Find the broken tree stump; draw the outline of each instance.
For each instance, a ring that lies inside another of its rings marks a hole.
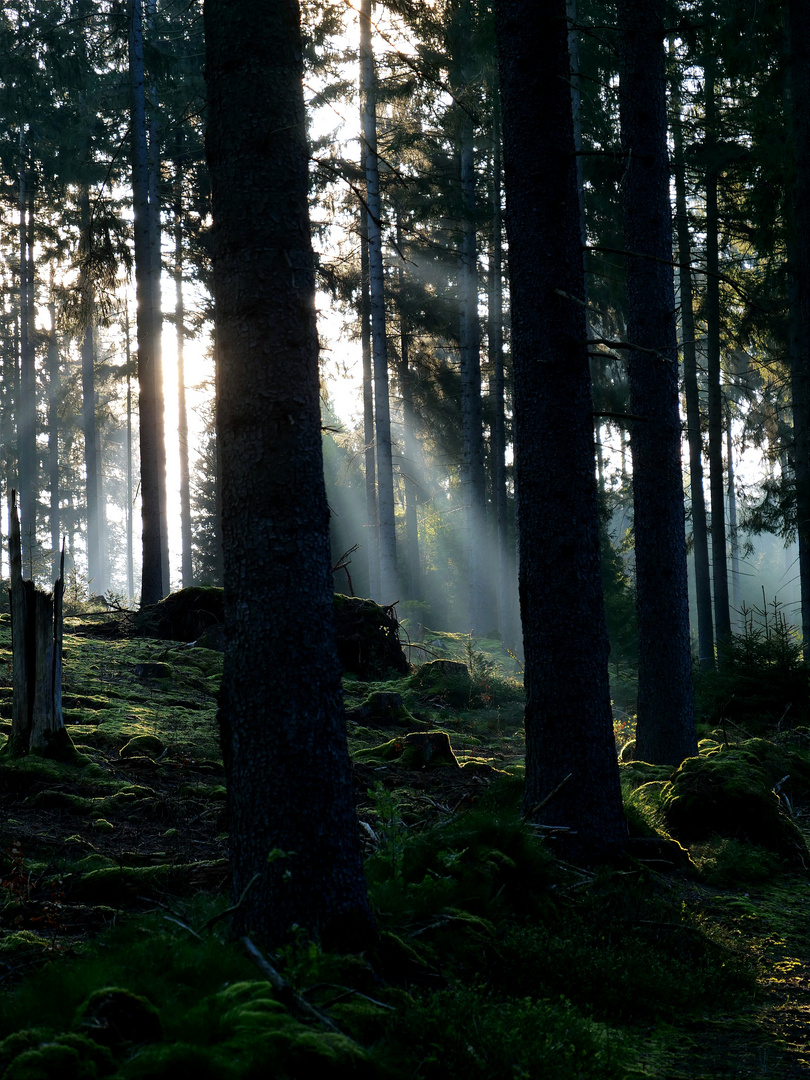
[[[64,725],[61,700],[63,595],[64,591],[64,541],[61,554],[60,573],[52,593],[37,589],[33,581],[23,579],[20,526],[15,491],[11,491],[9,548],[11,576],[10,596],[13,664],[13,694],[12,729],[6,748],[7,755],[19,757],[34,752],[40,755],[64,760],[76,757],[76,751]]]

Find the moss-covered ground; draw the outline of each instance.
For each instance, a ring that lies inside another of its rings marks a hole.
[[[349,737],[369,886],[381,936],[362,956],[334,957],[297,938],[270,960],[297,994],[289,1008],[228,934],[225,793],[215,714],[222,658],[208,649],[115,634],[115,615],[71,618],[66,624],[63,702],[79,764],[0,759],[0,1077],[16,1080],[149,1077],[242,1078],[262,1077],[545,1078],[649,1077],[696,1080],[718,1077],[801,1077],[810,1069],[810,888],[806,842],[810,834],[810,733],[799,727],[732,740],[720,727],[702,730],[701,757],[674,773],[630,760],[621,766],[628,817],[634,835],[677,839],[690,853],[677,871],[653,856],[600,871],[560,861],[519,815],[523,746],[520,669],[498,643],[429,632],[412,654],[413,663],[452,662],[375,683],[345,679]],[[11,662],[8,620],[0,615],[0,731],[11,729]],[[620,708],[616,743],[632,734]],[[323,1023],[301,1009],[302,1000],[315,1008]]]

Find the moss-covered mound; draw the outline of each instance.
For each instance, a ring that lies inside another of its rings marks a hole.
[[[153,607],[140,612],[136,624],[136,632],[143,636],[185,642],[196,641],[206,629],[224,621],[224,595],[221,587],[193,586],[170,594]]]
[[[684,761],[671,780],[660,791],[660,809],[667,829],[676,838],[686,843],[705,840],[714,835],[742,840],[777,853],[793,865],[810,867],[810,855],[800,831],[790,817],[773,788],[778,779],[774,777],[773,760],[766,762],[766,753],[773,745],[761,740],[753,740],[739,748],[723,748],[711,753]]]
[[[335,594],[335,614],[338,655],[344,671],[351,672],[364,679],[378,678],[391,670],[405,675],[411,669],[399,641],[398,622],[392,607],[382,607],[371,600]]]
[[[451,660],[438,659],[424,664],[419,667],[414,680],[414,688],[418,690],[423,698],[458,707],[468,703],[473,691],[473,682],[468,667],[463,663]]]

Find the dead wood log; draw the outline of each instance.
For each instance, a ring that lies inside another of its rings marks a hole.
[[[51,593],[37,589],[33,581],[24,579],[22,573],[21,534],[15,491],[11,490],[9,551],[11,572],[10,595],[12,629],[13,683],[12,729],[5,752],[12,756],[24,756],[32,751],[43,756],[69,760],[76,757],[76,751],[65,727],[62,711],[62,632],[65,546],[63,541],[59,576]]]

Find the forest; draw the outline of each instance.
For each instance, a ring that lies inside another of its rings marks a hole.
[[[23,0],[0,7],[0,277],[0,455],[7,496],[0,518],[0,990],[0,1077],[15,1080],[164,1078],[683,1078],[806,1076],[810,1054],[810,266],[810,6],[799,0],[183,0]]]

